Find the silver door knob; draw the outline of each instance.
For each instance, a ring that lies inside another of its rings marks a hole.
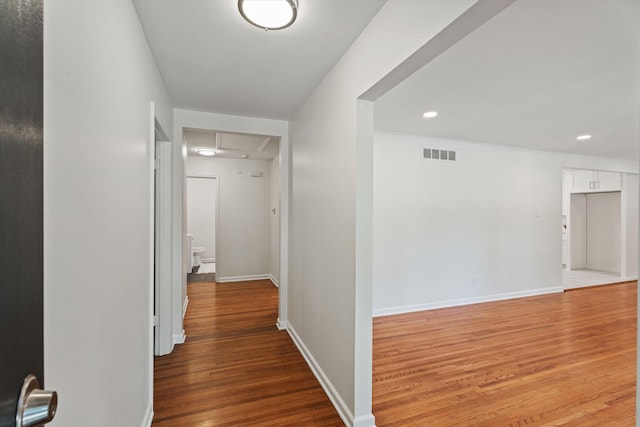
[[[16,415],[16,427],[39,427],[49,422],[54,418],[57,407],[57,393],[54,391],[49,391],[41,390],[39,382],[34,375],[28,375],[24,381],[22,387],[18,401]]]

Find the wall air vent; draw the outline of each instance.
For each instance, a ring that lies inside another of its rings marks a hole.
[[[426,159],[430,159],[450,161],[456,161],[456,151],[439,150],[441,149],[423,148],[423,157]]]

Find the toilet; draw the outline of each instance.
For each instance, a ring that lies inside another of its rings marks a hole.
[[[205,248],[203,247],[199,247],[195,246],[191,249],[193,249],[193,267],[199,267],[201,264],[201,255],[205,252]]]

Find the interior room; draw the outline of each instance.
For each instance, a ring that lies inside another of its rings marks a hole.
[[[637,112],[638,76],[637,40],[629,37],[624,8],[611,8],[599,1],[581,5],[579,14],[568,3],[516,2],[375,101],[373,156],[373,328],[374,345],[373,411],[380,425],[429,421],[435,425],[473,425],[482,416],[487,425],[517,425],[541,422],[533,412],[555,411],[546,397],[527,396],[522,413],[509,396],[524,393],[524,384],[547,397],[549,392],[541,377],[564,378],[563,368],[581,376],[563,354],[553,351],[557,339],[572,340],[570,332],[548,329],[543,318],[567,325],[583,311],[569,305],[575,295],[565,291],[637,280],[638,268],[638,120],[624,120]],[[517,338],[531,321],[548,332],[529,348]],[[623,288],[601,287],[602,314],[608,312],[605,295],[615,300],[636,297]],[[538,363],[540,350],[557,370],[554,374]],[[600,392],[623,385],[615,381],[599,383]],[[588,356],[575,346],[575,356],[589,366]],[[561,307],[571,315],[557,317],[549,307]],[[568,414],[574,411],[565,397],[558,397]],[[599,400],[586,389],[583,402]],[[626,354],[615,360],[630,367]],[[558,413],[545,421],[562,423]],[[628,413],[619,425],[629,423]],[[392,368],[402,359],[403,368]],[[632,336],[617,338],[626,343]],[[611,45],[621,48],[611,53]]]
[[[569,3],[555,4],[553,16],[548,16],[547,2],[518,1],[375,101],[374,129],[374,253],[373,300],[375,315],[564,291],[563,281],[561,227],[567,225],[570,259],[565,263],[566,271],[586,268],[614,272],[621,281],[637,279],[638,167],[638,121],[628,120],[637,109],[638,65],[634,51],[637,41],[629,36],[625,9],[594,1],[582,6],[578,15]],[[576,196],[587,193],[589,200],[607,196],[617,191],[616,211],[604,206],[599,211],[612,216],[601,228],[593,220],[580,234]],[[580,248],[578,242],[588,229],[596,244]],[[582,177],[584,173],[600,174],[600,183],[594,177]],[[539,23],[544,21],[545,33],[539,32]],[[598,253],[614,259],[598,260]],[[582,189],[580,180],[587,180],[587,189]],[[608,47],[619,46],[613,53]]]
[[[191,260],[189,281],[231,282],[247,280],[269,279],[278,287],[280,273],[280,154],[278,138],[264,135],[230,133],[188,128],[184,132],[187,154],[186,167],[187,241],[191,243]]]
[[[51,426],[304,425],[367,427],[390,425],[634,425],[640,410],[636,348],[639,186],[640,3],[635,0],[268,0],[286,12],[283,21],[258,22],[249,7],[260,0],[11,0],[0,2],[0,101],[8,103],[0,125],[1,193],[12,195],[2,206],[3,284],[0,289],[1,339],[15,351],[0,353],[0,425],[14,425],[22,394],[35,391],[24,382],[34,373],[49,397],[44,416],[56,415]],[[568,273],[601,271],[627,282],[604,286],[566,281]],[[196,219],[188,199],[195,183],[214,185],[194,200],[213,212]],[[190,282],[207,263],[216,282]],[[60,400],[56,411],[50,410],[55,390]]]

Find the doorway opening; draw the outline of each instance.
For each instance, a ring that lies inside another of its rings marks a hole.
[[[198,281],[233,282],[266,279],[270,279],[276,287],[280,283],[280,138],[275,136],[225,132],[207,129],[185,128],[183,132],[187,156],[185,166],[186,183],[187,257],[190,261],[187,266],[188,282]]]
[[[637,279],[637,255],[638,251],[637,230],[638,215],[637,200],[637,175],[606,171],[569,169],[562,172],[562,278],[564,290],[621,282]]]
[[[218,242],[217,238],[218,222],[218,184],[219,180],[217,176],[187,176],[187,255],[189,259],[187,271],[187,282],[216,282],[216,257]]]

